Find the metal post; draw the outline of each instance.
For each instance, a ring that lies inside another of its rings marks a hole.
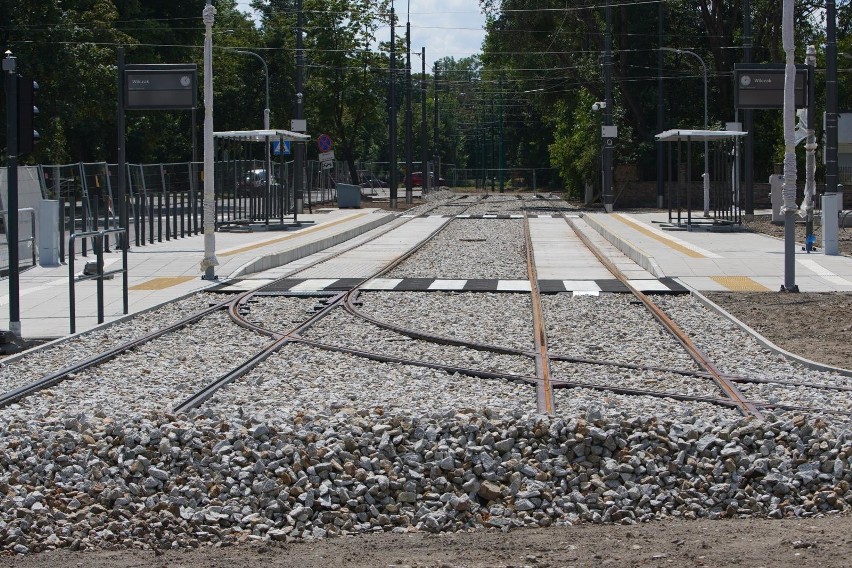
[[[704,86],[704,130],[708,130],[708,83],[707,68],[705,62],[697,53],[687,50],[665,47],[661,47],[660,51],[670,51],[679,54],[687,54],[696,58],[702,66]],[[703,183],[703,195],[704,201],[703,206],[705,218],[709,216],[709,203],[710,199],[709,192],[709,144],[706,138],[704,144],[704,173],[702,177]]]
[[[21,337],[21,329],[19,295],[19,288],[18,205],[18,151],[19,143],[17,135],[18,126],[17,122],[18,110],[18,86],[17,61],[10,51],[6,51],[6,57],[3,61],[2,68],[4,72],[6,96],[7,128],[7,197],[8,203],[6,208],[8,212],[6,222],[7,239],[9,266],[9,330],[19,338]]]
[[[826,115],[825,134],[826,141],[825,150],[825,193],[838,193],[838,115],[837,63],[836,26],[836,4],[834,0],[826,0],[826,72],[825,111]]]
[[[405,200],[406,204],[411,204],[413,199],[412,181],[411,177],[412,173],[412,124],[413,120],[412,111],[411,59],[411,42],[410,19],[410,0],[408,1],[409,12],[407,13],[406,36],[406,51],[407,55],[406,74],[406,112],[405,135],[406,171],[406,176],[405,187],[406,195]],[[421,172],[422,176],[427,176],[426,172]]]
[[[117,123],[118,136],[117,195],[120,227],[127,229],[128,225],[127,196],[126,142],[125,104],[124,91],[124,78],[125,52],[123,47],[118,47],[118,100]],[[121,249],[126,250],[129,246],[129,231],[121,237]],[[193,150],[195,146],[195,137],[193,132]]]
[[[499,119],[498,126],[499,130],[498,145],[498,163],[499,189],[500,193],[504,193],[505,186],[503,144],[503,79],[501,75],[498,82],[499,86]]]
[[[396,99],[395,84],[396,80],[395,43],[395,12],[392,4],[390,14],[391,24],[390,35],[391,33],[390,54],[390,77],[389,82],[390,116],[389,126],[390,142],[390,188],[389,206],[394,210],[397,206],[398,191],[397,184],[397,151],[396,147],[397,139],[396,126],[397,128],[396,115]]]
[[[745,184],[744,207],[747,215],[754,215],[754,170],[753,166],[754,156],[753,109],[745,109],[743,116],[743,128],[747,133],[744,148],[744,176]],[[752,34],[750,0],[743,0],[743,14],[744,18],[743,31],[743,58],[745,63],[752,63]]]
[[[304,70],[303,23],[302,0],[297,0],[296,57],[296,103],[295,118],[300,124],[304,117]],[[303,213],[303,198],[305,171],[305,143],[293,141],[294,159],[294,222],[297,222],[297,215]]]
[[[658,77],[657,84],[657,132],[660,133],[664,131],[664,92],[663,69],[663,51],[659,50],[657,54]],[[659,140],[656,141],[657,189],[657,207],[662,209],[664,201],[665,170],[664,149],[664,143]],[[664,17],[664,2],[658,3],[658,46],[663,47]]]
[[[213,98],[212,33],[216,10],[211,4],[211,0],[207,0],[203,15],[205,26],[204,61],[204,104],[205,110],[204,133],[204,257],[201,262],[201,269],[204,273],[202,278],[206,280],[215,280],[215,266],[219,265],[215,253],[215,204],[214,181]]]
[[[817,146],[815,132],[815,88],[814,73],[816,62],[816,47],[810,44],[807,48],[806,64],[809,66],[808,91],[807,127],[808,135],[806,141],[806,183],[805,198],[806,220],[806,252],[810,253],[816,241],[813,230],[814,207],[816,192],[815,172],[816,166],[815,154]]]
[[[426,76],[425,47],[421,47],[421,54],[422,65],[421,74],[421,147],[421,169],[423,173],[422,180],[422,189],[424,197],[428,189],[428,182],[429,174],[427,165],[428,159],[428,147],[427,118],[426,97],[427,93],[426,88]]]
[[[439,107],[438,86],[439,64],[436,60],[433,81],[433,157],[436,167],[438,163],[438,152],[439,144],[438,140],[439,132]],[[436,179],[440,176],[440,172],[436,171]]]
[[[605,18],[606,22],[604,64],[604,87],[605,93],[604,126],[612,126],[612,109],[613,105],[612,94],[612,83],[611,70],[612,64],[611,41],[611,22],[612,18],[609,0],[607,0]],[[614,200],[612,179],[613,155],[614,150],[611,138],[606,138],[603,147],[603,178],[602,199],[606,212],[612,212]]]

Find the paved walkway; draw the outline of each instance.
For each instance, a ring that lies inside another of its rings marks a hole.
[[[687,231],[675,231],[662,229],[668,222],[668,213],[663,211],[644,213],[597,213],[585,215],[584,219],[630,258],[657,277],[674,277],[689,287],[704,291],[779,291],[785,280],[784,242],[779,239],[755,233],[699,230]],[[852,258],[804,252],[799,242],[795,251],[795,283],[802,292],[852,291]]]
[[[215,236],[218,265],[215,272],[220,281],[281,265],[340,243],[393,220],[394,214],[375,209],[335,209],[324,213],[300,215],[302,227],[287,231],[241,233],[217,232]],[[129,291],[128,300],[130,313],[139,312],[219,283],[201,279],[200,263],[204,253],[204,237],[200,235],[131,248],[128,254]],[[70,333],[69,302],[69,269],[66,264],[56,267],[36,267],[22,272],[20,276],[20,295],[21,333],[24,338],[45,338],[62,336]],[[97,326],[97,293],[94,279],[75,283],[76,331],[80,332]],[[104,281],[104,310],[105,322],[123,317],[121,274],[117,274],[113,279]],[[0,328],[8,330],[9,320],[8,279],[0,282]],[[121,268],[121,252],[112,252],[104,255],[105,271]],[[87,258],[78,256],[75,262],[75,273],[82,274],[86,260],[95,260],[91,252]]]
[[[785,280],[783,241],[767,236],[743,232],[673,231],[663,229],[668,219],[666,210],[643,213],[591,213],[571,218],[573,223],[643,290],[673,290],[672,280],[701,291],[778,291]],[[335,210],[300,217],[309,223],[296,230],[278,232],[216,233],[218,267],[215,272],[221,280],[244,279],[240,284],[248,288],[263,284],[307,262],[306,256],[322,251],[330,255],[335,246],[387,223],[399,224],[406,220],[377,209]],[[129,254],[129,313],[136,313],[219,283],[201,279],[200,262],[203,256],[203,235],[132,248]],[[562,218],[531,218],[531,234],[540,277],[555,291],[608,289],[605,279],[611,278],[594,258],[576,248],[578,238]],[[21,332],[25,338],[47,338],[69,334],[69,271],[66,265],[52,268],[39,267],[20,273]],[[803,252],[797,245],[795,282],[802,292],[852,291],[852,258]],[[85,331],[97,325],[96,282],[76,282],[76,331]],[[104,283],[105,321],[112,321],[123,317],[120,274]],[[476,289],[485,285],[503,289],[514,289],[512,282],[435,281],[413,283],[416,289]],[[319,267],[315,279],[338,279],[363,275],[361,268],[375,258],[342,258],[346,271],[326,275]],[[393,242],[397,231],[376,242],[375,253],[382,257],[394,254],[411,243]],[[0,281],[0,328],[8,330],[9,302],[7,281]],[[427,232],[448,219],[414,219],[423,226],[422,232],[403,229],[401,234]],[[121,255],[115,252],[105,255],[106,270],[120,268]],[[81,273],[85,259],[77,258],[76,271]],[[387,288],[391,283],[374,281],[374,287]],[[392,286],[407,286],[399,281]]]

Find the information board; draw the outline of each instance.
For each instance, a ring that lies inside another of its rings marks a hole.
[[[152,109],[169,110],[187,110],[197,107],[197,66],[193,64],[138,64],[136,65],[126,65],[124,73],[125,109],[130,110]]]

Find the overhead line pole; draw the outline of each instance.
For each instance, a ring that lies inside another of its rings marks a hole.
[[[406,204],[412,204],[413,199],[412,180],[412,132],[413,128],[412,101],[411,66],[411,41],[410,12],[407,13],[406,36],[406,51],[407,55],[406,72],[406,112],[405,135],[406,170],[405,189],[406,193],[405,200]],[[410,11],[410,0],[409,0],[408,5]]]
[[[426,73],[425,46],[421,48],[422,71],[421,72],[421,120],[421,161],[422,159],[421,169],[423,173],[422,180],[422,189],[424,196],[428,189],[428,170],[427,166],[428,158],[428,142],[427,119],[427,110],[426,101],[427,97],[426,82]]]
[[[612,126],[612,83],[611,70],[612,64],[611,41],[611,22],[612,18],[609,0],[607,0],[605,16],[606,23],[604,65],[604,87],[605,91],[604,126]],[[603,175],[602,202],[607,213],[612,212],[614,200],[612,181],[613,151],[612,138],[605,138],[603,145]]]
[[[390,12],[391,22],[390,69],[389,91],[390,113],[389,129],[390,139],[390,189],[389,206],[393,209],[397,208],[398,191],[397,182],[397,133],[395,79],[396,79],[395,44],[395,13],[393,5]]]
[[[215,266],[219,265],[215,253],[215,200],[214,185],[215,181],[214,162],[213,90],[212,41],[212,32],[216,11],[210,0],[207,0],[203,15],[205,26],[204,59],[204,105],[205,109],[204,128],[204,193],[203,198],[204,256],[201,262],[201,268],[204,272],[202,278],[206,280],[215,280]]]
[[[297,0],[296,57],[296,100],[295,119],[299,128],[307,128],[302,126],[304,118],[304,68],[303,23],[302,0]],[[294,222],[297,215],[303,213],[305,166],[305,154],[306,148],[304,142],[294,142]]]

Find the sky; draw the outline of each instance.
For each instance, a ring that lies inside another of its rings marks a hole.
[[[450,56],[458,59],[480,53],[485,33],[483,28],[485,21],[477,0],[410,0],[411,44],[412,52],[419,54],[422,47],[426,48],[427,69],[431,69],[435,60]],[[407,0],[395,0],[395,7],[400,25],[395,32],[400,37],[404,36],[407,11],[409,7]],[[238,5],[241,10],[251,13],[250,0],[238,0]],[[382,28],[376,33],[384,40],[389,40],[390,36],[389,28]],[[417,57],[412,57],[412,68],[416,70],[421,65]]]

